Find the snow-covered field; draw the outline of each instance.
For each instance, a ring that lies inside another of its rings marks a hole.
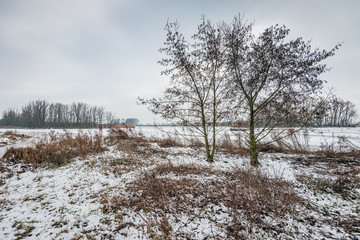
[[[175,213],[170,210],[164,210],[162,217],[154,213],[136,209],[130,203],[138,192],[131,192],[132,183],[158,166],[189,166],[193,168],[205,169],[203,173],[180,175],[176,172],[166,173],[158,177],[167,181],[191,179],[210,186],[216,182],[226,180],[227,172],[250,169],[248,157],[218,151],[214,164],[206,162],[201,149],[186,147],[161,148],[158,143],[153,142],[133,152],[127,148],[121,148],[116,145],[108,146],[106,151],[83,159],[77,158],[68,165],[57,168],[38,168],[26,169],[20,164],[4,164],[0,180],[0,239],[166,239],[164,233],[168,233],[169,239],[235,239],[233,231],[229,227],[235,220],[228,206],[224,206],[220,200],[218,204],[205,205],[203,209],[192,209],[196,214],[189,214],[189,209]],[[286,182],[301,200],[296,206],[296,214],[287,214],[276,216],[267,213],[261,214],[261,223],[251,222],[245,217],[237,220],[243,223],[243,228],[237,229],[244,239],[360,239],[360,162],[359,158],[334,159],[329,157],[310,156],[291,154],[260,153],[260,170],[264,176]],[[344,136],[356,147],[360,146],[360,128],[323,128],[308,130],[309,142],[313,149],[319,149],[321,145],[338,144],[338,137]],[[29,136],[26,138],[10,139],[3,135],[8,129],[0,129],[0,157],[11,147],[33,146],[36,142],[47,134],[50,130],[16,129],[17,134]],[[167,138],[169,128],[139,127],[135,131],[148,137]],[[162,229],[164,220],[168,227],[166,231]],[[109,132],[103,129],[104,137]],[[205,170],[214,173],[205,175]],[[115,209],[108,206],[123,206]],[[79,130],[69,130],[75,134]],[[91,134],[99,130],[92,129]],[[63,130],[54,130],[60,134]],[[228,134],[235,134],[228,129]],[[186,195],[187,198],[197,198]]]
[[[329,144],[336,143],[339,137],[345,137],[352,143],[356,146],[360,147],[360,127],[348,128],[310,128],[304,129],[299,131],[300,141],[305,141],[304,136],[305,132],[309,137],[308,141],[310,146],[315,150],[319,148],[323,144]],[[135,131],[142,133],[146,136],[151,136],[159,138],[163,138],[168,136],[181,138],[184,133],[183,129],[179,127],[174,128],[174,127],[161,126],[159,127],[149,127],[146,126],[142,127],[137,127]],[[225,134],[229,134],[232,138],[236,139],[239,132],[230,130],[233,128],[227,127],[223,127],[218,135],[221,137]],[[281,128],[276,131],[284,131]]]

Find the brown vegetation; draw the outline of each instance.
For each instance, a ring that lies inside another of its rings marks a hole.
[[[110,145],[113,145],[120,142],[120,141],[125,139],[129,139],[129,135],[124,130],[116,128],[111,128],[110,130],[109,128],[109,133],[107,137],[105,138],[105,142]]]
[[[271,216],[281,221],[280,217],[286,214],[294,214],[296,206],[301,199],[291,190],[289,184],[278,179],[271,179],[259,171],[249,170],[240,170],[232,172],[216,171],[206,167],[182,165],[176,166],[169,164],[157,166],[153,171],[143,172],[128,186],[126,194],[110,197],[104,195],[102,201],[104,213],[112,213],[121,215],[123,211],[131,209],[139,214],[144,220],[148,232],[152,238],[163,239],[171,239],[179,237],[186,237],[182,232],[173,232],[170,219],[180,222],[180,214],[187,216],[190,221],[200,217],[205,217],[216,225],[224,224],[229,238],[234,239],[242,238],[241,234],[251,230],[248,225],[244,224],[244,218],[251,223],[263,223],[266,229],[266,224],[261,216]],[[216,214],[227,214],[230,218],[228,223],[219,223],[216,219]],[[209,179],[199,181],[196,176],[188,179],[187,175],[204,176],[214,176]],[[175,179],[168,177],[170,173],[180,177]]]
[[[15,131],[8,131],[4,132],[4,133],[0,135],[1,137],[9,139],[12,143],[13,143],[20,139],[24,138],[28,138],[30,137],[24,134],[19,134]],[[0,146],[2,145],[6,145],[9,143],[5,142],[0,142]]]
[[[244,142],[240,139],[232,140],[229,134],[227,133],[225,133],[223,137],[219,139],[219,140],[217,144],[217,150],[220,151],[228,153],[233,154],[247,155],[249,151],[249,147],[244,144]]]
[[[80,131],[77,135],[73,136],[70,132],[65,131],[64,134],[57,134],[53,132],[49,133],[49,135],[38,142],[34,147],[16,148],[12,147],[7,150],[1,159],[1,161],[13,164],[21,163],[22,164],[29,164],[35,167],[43,166],[58,167],[67,164],[72,158],[79,157],[83,158],[91,154],[99,153],[105,149],[102,146],[102,135],[98,133],[93,136],[89,134],[86,134]]]
[[[180,141],[175,139],[170,136],[167,136],[169,137],[158,139],[151,139],[151,141],[156,142],[159,146],[163,148],[178,147],[182,147],[185,145],[180,142]]]

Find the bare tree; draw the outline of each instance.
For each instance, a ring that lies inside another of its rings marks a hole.
[[[33,127],[41,128],[45,127],[46,117],[47,119],[48,107],[49,105],[47,101],[43,100],[36,100],[36,101],[31,103],[32,105],[32,116],[35,126]]]
[[[310,42],[304,42],[300,37],[294,40],[286,41],[289,31],[286,27],[277,25],[268,28],[256,38],[252,33],[252,24],[245,23],[241,16],[236,16],[232,23],[224,27],[227,67],[231,75],[230,82],[235,90],[235,95],[239,96],[239,105],[246,114],[249,128],[250,156],[250,161],[253,166],[259,165],[258,156],[259,149],[258,145],[273,131],[275,127],[287,124],[302,126],[309,121],[316,111],[316,107],[308,108],[309,102],[320,103],[316,99],[323,87],[324,81],[317,77],[328,69],[322,62],[329,57],[334,55],[335,51],[339,48],[339,44],[329,51],[312,50]]]
[[[167,69],[161,73],[171,77],[170,87],[165,90],[163,98],[147,100],[140,99],[141,103],[146,104],[151,111],[155,114],[160,115],[165,119],[177,124],[181,124],[192,131],[193,135],[201,138],[204,146],[207,160],[211,163],[214,159],[216,140],[217,124],[226,117],[226,95],[225,78],[226,72],[224,68],[223,37],[220,30],[221,26],[214,26],[210,21],[203,18],[202,22],[198,27],[198,32],[192,36],[192,43],[188,42],[185,38],[183,34],[179,33],[179,24],[176,22],[166,24],[167,38],[160,52],[166,54],[166,58],[162,59],[159,63],[167,68]]]
[[[113,113],[109,112],[105,112],[106,125],[109,127],[113,127],[115,125],[120,123],[115,119],[115,115]]]
[[[86,105],[87,104],[79,102],[75,103],[75,102],[71,104],[71,114],[73,118],[74,118],[72,122],[74,122],[76,127],[82,126],[81,125],[83,121],[83,117],[84,109]]]
[[[322,127],[322,126],[335,127],[342,127],[355,126],[357,122],[357,113],[355,104],[349,101],[345,101],[338,97],[334,97],[329,100],[326,105],[326,110],[319,116],[314,121],[316,125]]]
[[[98,107],[96,112],[97,116],[97,118],[98,124],[102,124],[104,119],[105,112],[104,107]]]
[[[16,126],[20,124],[19,122],[19,118],[20,114],[16,111],[16,109],[11,108],[3,112],[2,115],[2,119],[0,121],[1,125],[8,126]]]

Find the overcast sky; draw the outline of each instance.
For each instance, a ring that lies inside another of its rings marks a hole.
[[[257,34],[267,27],[278,23],[291,29],[290,38],[302,37],[306,40],[312,40],[312,46],[328,50],[340,42],[344,42],[337,54],[325,63],[333,69],[320,77],[328,81],[328,87],[335,87],[337,96],[354,102],[360,111],[360,81],[359,77],[360,63],[360,1],[356,0],[333,1],[329,0],[312,0],[308,1],[282,0],[270,1],[250,0],[246,1],[236,0],[62,0],[0,0],[0,112],[12,107],[19,108],[31,100],[44,99],[50,102],[59,102],[68,104],[75,101],[101,106],[122,118],[137,117],[143,124],[155,121],[152,115],[145,107],[136,105],[138,95],[145,98],[160,97],[168,82],[168,78],[160,75],[161,67],[157,62],[161,57],[157,50],[161,47],[165,39],[164,24],[169,20],[178,20],[182,32],[189,36],[195,32],[203,14],[214,22],[223,20],[230,22],[235,14],[243,14],[245,19],[254,23],[254,33]]]

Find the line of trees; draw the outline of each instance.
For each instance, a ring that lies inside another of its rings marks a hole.
[[[96,127],[100,124],[113,125],[118,123],[115,117],[111,112],[106,112],[104,107],[95,106],[91,106],[85,103],[79,102],[75,102],[69,105],[60,103],[49,103],[45,100],[35,100],[37,101],[32,101],[23,106],[20,111],[11,108],[3,112],[0,121],[0,125],[5,126],[17,126],[31,128],[92,128]]]
[[[358,116],[355,104],[349,101],[345,101],[338,97],[334,97],[329,100],[325,106],[324,112],[315,118],[313,125],[320,127],[350,127],[358,125]]]
[[[159,50],[166,56],[158,62],[167,68],[161,73],[170,77],[170,87],[165,90],[163,98],[145,100],[139,99],[141,103],[147,105],[149,110],[175,123],[186,123],[193,133],[197,132],[204,146],[206,157],[209,162],[213,162],[216,146],[217,125],[221,122],[234,122],[239,121],[246,122],[248,127],[248,139],[251,165],[255,166],[259,165],[258,155],[260,147],[271,134],[276,127],[287,125],[305,126],[310,123],[314,116],[319,116],[323,110],[323,106],[327,100],[321,97],[324,83],[318,76],[328,70],[324,60],[334,55],[340,44],[327,51],[312,48],[309,41],[305,41],[300,37],[293,40],[288,40],[289,29],[284,26],[271,26],[257,36],[252,33],[253,24],[246,22],[240,15],[235,17],[231,23],[221,22],[215,25],[204,18],[189,42],[180,32],[178,22],[167,23],[165,29],[167,36],[163,47]]]

